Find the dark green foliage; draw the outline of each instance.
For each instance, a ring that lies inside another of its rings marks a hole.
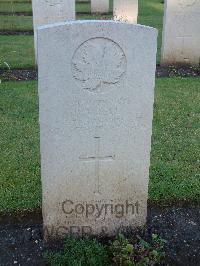
[[[58,252],[49,252],[44,253],[44,257],[48,265],[55,266],[111,266],[143,266],[150,265],[152,266],[162,262],[163,258],[165,257],[164,248],[165,241],[157,235],[153,234],[150,242],[147,242],[138,236],[134,237],[133,239],[129,239],[125,238],[121,233],[116,239],[108,244],[102,244],[95,239],[83,238],[84,239],[67,238],[65,241],[63,250]]]
[[[107,247],[101,244],[96,240],[92,240],[87,238],[81,239],[67,238],[65,241],[64,247],[63,251],[57,252],[45,252],[44,257],[49,264],[53,266],[104,266],[109,265],[109,256]]]
[[[119,266],[136,266],[142,265],[140,266],[151,265],[155,265],[161,262],[164,257],[165,257],[164,248],[165,241],[162,239],[157,235],[153,234],[150,242],[147,242],[138,236],[130,241],[130,240],[126,239],[123,235],[119,235],[118,237],[111,245],[112,260],[114,265]]]

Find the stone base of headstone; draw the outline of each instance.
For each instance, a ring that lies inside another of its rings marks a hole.
[[[109,11],[109,0],[91,0],[91,12],[94,13],[108,13]]]
[[[127,22],[132,23],[137,23],[138,11],[138,0],[114,0],[113,5],[113,16],[114,20],[119,21]]]

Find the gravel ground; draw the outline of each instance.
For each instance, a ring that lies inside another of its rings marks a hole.
[[[148,239],[153,232],[158,234],[167,241],[165,249],[166,253],[166,257],[164,265],[173,265],[190,266],[200,265],[200,206],[194,206],[192,207],[171,207],[165,208],[153,207],[149,207],[147,227],[140,235],[146,239]],[[45,264],[42,258],[42,252],[47,249],[42,239],[42,218],[40,212],[35,213],[19,214],[14,216],[12,215],[2,215],[0,223],[0,266],[9,265],[38,265],[45,265]]]

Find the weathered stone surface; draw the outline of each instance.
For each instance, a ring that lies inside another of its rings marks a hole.
[[[113,14],[114,20],[122,21],[127,22],[133,23],[137,23],[138,11],[138,0],[114,0],[113,5]]]
[[[149,171],[154,93],[154,79],[156,63],[156,43],[157,31],[152,28],[139,25],[109,21],[77,21],[48,26],[40,28],[38,32],[38,45],[40,116],[41,148],[41,166],[43,193],[43,212],[45,237],[61,237],[67,234],[98,234],[113,235],[119,231],[144,225],[146,220]]]
[[[94,13],[108,13],[109,11],[109,0],[91,0],[91,12]]]
[[[43,25],[50,24],[58,22],[62,22],[67,20],[71,20],[75,19],[75,0],[32,0],[33,17],[34,29],[34,35],[35,53],[35,57],[37,60],[37,29],[38,27]]]
[[[200,0],[165,0],[165,10],[163,30],[162,51],[162,56],[161,60],[162,64],[186,64],[199,65],[200,59]]]

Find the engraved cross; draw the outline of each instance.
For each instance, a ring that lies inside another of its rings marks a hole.
[[[94,162],[95,164],[95,177],[96,181],[95,182],[95,188],[94,193],[96,193],[100,194],[100,161],[113,161],[115,159],[115,155],[101,156],[100,153],[100,137],[94,137],[95,141],[95,155],[93,156],[89,156],[83,157],[85,156],[80,156],[79,159],[85,162]]]
[[[181,55],[184,57],[184,61],[187,63],[189,63],[190,59],[186,57],[186,51],[188,51],[184,48],[186,48],[186,41],[188,41],[193,37],[190,35],[182,35],[184,36],[179,36],[176,38],[180,38],[182,41]]]

